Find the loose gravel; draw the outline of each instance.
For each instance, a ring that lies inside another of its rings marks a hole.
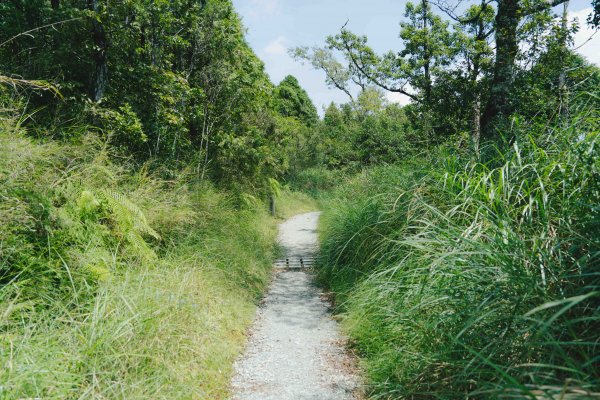
[[[315,286],[312,273],[305,269],[276,269],[273,281],[256,317],[245,353],[235,364],[235,372],[232,382],[233,400],[335,400],[358,399],[359,379],[354,359],[345,351],[343,338],[335,321],[331,318],[330,305],[321,291]],[[311,257],[317,249],[317,237],[316,230],[319,213],[313,212],[293,217],[280,225],[279,241],[286,253],[286,257]]]

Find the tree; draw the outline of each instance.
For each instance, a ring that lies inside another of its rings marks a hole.
[[[466,8],[459,16],[456,12],[459,4],[450,5],[444,0],[430,0],[456,22],[451,31],[447,22],[432,12],[429,0],[423,0],[417,4],[409,3],[406,8],[406,21],[402,22],[400,36],[405,48],[398,53],[388,52],[380,57],[368,46],[366,37],[353,34],[344,25],[338,35],[328,37],[324,48],[296,48],[294,54],[296,58],[309,62],[326,73],[328,83],[346,93],[355,101],[353,92],[357,86],[360,92],[370,85],[408,96],[420,111],[421,130],[426,133],[431,130],[439,137],[462,129],[463,121],[468,120],[474,150],[478,151],[480,137],[486,141],[496,139],[496,126],[515,111],[514,82],[519,68],[517,64],[522,36],[532,44],[538,37],[527,32],[528,26],[536,26],[545,41],[554,36],[545,32],[553,24],[549,10],[567,0],[482,0]],[[562,28],[555,31],[564,52],[568,41],[566,19],[562,18]],[[558,78],[563,82],[557,92],[563,100],[561,108],[563,115],[567,110],[565,76],[563,72]],[[538,55],[526,55],[530,67],[548,45],[534,45],[529,48],[537,49]],[[344,62],[337,61],[336,55],[341,55]]]
[[[87,4],[90,11],[94,13],[92,17],[92,33],[94,49],[93,60],[94,58],[95,68],[92,78],[91,91],[91,98],[97,102],[101,100],[104,95],[106,89],[108,77],[107,56],[108,41],[104,27],[100,20],[100,8],[98,0],[88,0]],[[51,4],[55,10],[58,6],[58,2]]]
[[[592,26],[596,27],[597,29],[600,25],[600,0],[592,0],[592,3],[593,11],[588,18],[588,23]]]
[[[316,108],[305,90],[299,85],[298,80],[294,77],[288,74],[275,89],[274,94],[277,109],[282,116],[296,118],[307,126],[314,126],[318,120],[318,116]]]
[[[409,21],[400,23],[401,28],[400,37],[404,42],[404,47],[394,62],[407,78],[410,85],[421,93],[421,102],[427,106],[431,104],[432,79],[446,66],[451,62],[451,36],[448,30],[448,23],[433,13],[431,6],[427,0],[423,0],[416,5],[409,2],[406,6],[405,16]]]
[[[61,101],[49,91],[34,92],[28,101],[29,111],[36,111],[26,123],[58,137],[69,137],[69,131],[61,128],[66,124],[92,125],[112,145],[114,151],[141,163],[151,159],[173,167],[194,162],[199,175],[225,181],[240,180],[263,182],[262,175],[276,177],[285,173],[287,161],[285,130],[278,127],[273,86],[264,70],[264,66],[245,40],[243,26],[230,0],[130,0],[126,1],[74,0],[13,0],[0,2],[0,44],[0,72],[12,79],[33,81],[46,80],[54,82],[64,96]],[[315,122],[316,113],[305,92],[298,92],[296,100],[301,100],[301,117]]]
[[[567,0],[541,0],[526,6],[522,0],[498,0],[498,6],[495,18],[495,33],[496,51],[493,76],[490,87],[490,92],[482,118],[482,135],[486,140],[495,139],[494,125],[502,118],[509,116],[514,110],[514,104],[511,100],[515,75],[515,60],[519,50],[517,36],[517,31],[520,23],[524,17],[550,8],[565,2]]]
[[[312,65],[325,71],[328,83],[344,91],[351,97],[352,101],[356,101],[351,92],[353,87],[358,87],[360,92],[364,92],[371,85],[390,92],[400,93],[408,97],[421,107],[423,127],[432,125],[433,119],[429,116],[433,102],[432,95],[433,83],[437,77],[452,60],[451,39],[448,22],[434,14],[428,1],[422,0],[417,4],[407,3],[405,16],[409,19],[401,24],[400,36],[405,46],[403,50],[397,53],[390,51],[380,56],[374,52],[368,44],[367,37],[354,34],[344,25],[339,34],[326,38],[326,48],[297,48],[294,54],[297,59],[309,61]],[[344,60],[344,65],[335,59],[335,54],[340,54]]]
[[[331,49],[325,48],[313,47],[312,49],[305,46],[301,46],[290,50],[290,55],[296,60],[301,62],[308,61],[315,69],[322,70],[325,74],[325,81],[328,86],[339,90],[345,93],[351,101],[354,101],[351,84],[353,83],[362,87],[364,83],[356,78],[360,76],[352,71],[352,66],[345,66],[337,60]]]
[[[405,15],[409,20],[401,23],[400,37],[404,43],[404,49],[397,53],[390,51],[379,57],[369,46],[367,37],[354,34],[344,25],[339,34],[326,38],[326,48],[318,49],[297,48],[294,53],[297,59],[310,61],[312,65],[325,71],[328,81],[351,96],[349,86],[353,84],[364,90],[369,84],[391,92],[400,93],[421,104],[428,105],[431,100],[432,83],[436,74],[450,62],[450,36],[447,22],[434,14],[428,1],[422,0],[417,4],[407,3]],[[343,65],[334,58],[334,52],[341,54],[347,64]]]
[[[466,98],[465,104],[470,104],[471,115],[466,117],[470,122],[471,141],[474,152],[478,156],[481,131],[481,113],[480,109],[482,95],[486,90],[482,78],[489,73],[493,58],[492,44],[488,41],[494,30],[493,25],[494,11],[491,5],[483,3],[468,8],[463,18],[455,18],[456,22],[454,29],[453,42],[457,52],[456,73],[458,80],[464,82],[463,87],[460,93]],[[447,84],[447,80],[440,83]]]

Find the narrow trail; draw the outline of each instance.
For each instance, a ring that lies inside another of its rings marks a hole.
[[[295,216],[280,225],[279,241],[286,253],[282,263],[276,263],[275,277],[254,322],[246,352],[236,363],[232,386],[233,400],[345,400],[357,399],[359,379],[354,361],[344,350],[344,342],[336,322],[331,317],[329,304],[314,283],[312,274],[300,264],[300,257],[308,265],[318,247],[316,229],[320,212],[314,212]],[[290,264],[286,269],[285,258],[289,258]]]

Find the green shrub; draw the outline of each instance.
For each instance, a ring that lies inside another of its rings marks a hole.
[[[90,137],[84,145],[36,144],[16,130],[0,132],[0,195],[4,200],[0,206],[2,249],[0,261],[0,279],[2,283],[17,286],[22,290],[21,295],[35,303],[51,301],[73,290],[73,285],[88,285],[98,278],[104,279],[120,265],[135,259],[147,261],[157,258],[147,239],[159,240],[159,235],[149,226],[143,212],[119,190],[127,191],[123,170],[111,164],[99,145]]]
[[[339,170],[330,170],[323,167],[312,167],[300,171],[289,179],[290,186],[295,190],[296,190],[311,194],[313,196],[317,196],[322,192],[331,190],[340,184],[340,180],[344,178],[344,172]]]

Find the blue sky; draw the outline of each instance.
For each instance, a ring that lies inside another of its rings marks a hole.
[[[338,90],[328,89],[324,82],[324,74],[292,60],[287,53],[288,47],[322,45],[326,36],[336,33],[345,22],[349,21],[348,27],[356,33],[368,35],[371,46],[377,51],[400,50],[402,45],[398,37],[399,23],[403,17],[406,0],[232,0],[247,29],[247,40],[261,59],[265,62],[266,70],[273,82],[277,83],[287,75],[291,74],[297,77],[300,83],[307,91],[318,109],[332,101],[338,102],[347,102],[347,97]],[[583,22],[591,10],[590,0],[571,0],[569,9],[571,17],[578,17],[583,28],[576,36],[576,47],[593,37],[578,50],[591,61],[600,66],[600,33],[593,36],[593,32]],[[402,103],[408,101],[402,95],[388,94],[389,100]]]

